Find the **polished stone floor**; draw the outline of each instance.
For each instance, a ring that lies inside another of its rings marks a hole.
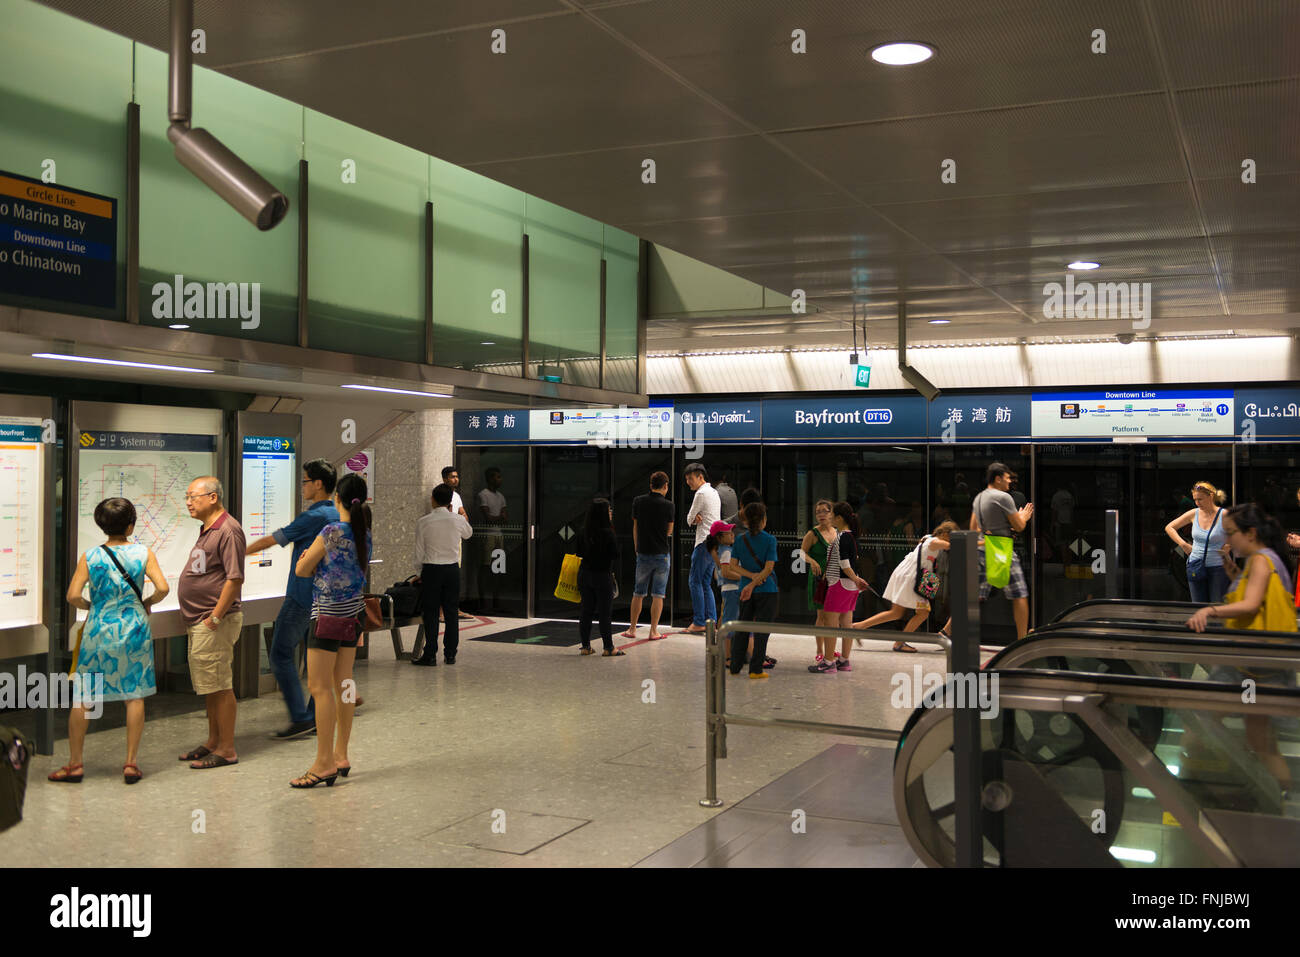
[[[574,648],[470,640],[527,623],[519,620],[486,620],[464,631],[457,665],[424,670],[396,660],[384,632],[356,671],[365,704],[357,716],[351,751],[353,774],[333,788],[293,791],[287,782],[311,764],[316,738],[280,742],[267,737],[287,720],[278,693],[239,702],[238,766],[194,772],[175,756],[204,739],[207,722],[200,711],[148,722],[140,762],[146,779],[131,788],[121,782],[125,729],[91,733],[86,744],[86,779],[81,785],[51,784],[44,777],[68,759],[64,740],[54,757],[38,756],[32,764],[23,823],[0,836],[0,865],[103,866],[631,866],[648,859],[751,796],[743,811],[789,820],[786,804],[803,792],[776,782],[841,743],[840,755],[885,766],[890,752],[860,739],[742,727],[729,729],[729,757],[719,763],[720,810],[699,807],[704,792],[703,639],[679,634],[651,643],[620,640],[626,658],[580,657]],[[768,681],[728,678],[728,710],[740,713],[900,729],[911,710],[891,705],[890,676],[917,666],[942,672],[944,657],[933,645],[914,655],[892,653],[888,641],[867,641],[854,653],[852,673],[809,675],[812,638],[775,635],[769,650],[781,662]],[[875,832],[892,826],[892,808],[883,804],[862,814],[829,813],[845,842],[889,845],[868,863],[907,867],[914,859]],[[733,864],[806,864],[810,845],[784,840],[785,852],[736,859]],[[671,864],[728,863],[688,853]],[[887,790],[877,785],[864,799],[880,804]],[[415,629],[403,633],[409,650]]]

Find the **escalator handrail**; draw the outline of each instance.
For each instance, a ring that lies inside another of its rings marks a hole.
[[[1164,662],[1178,662],[1223,665],[1244,670],[1290,668],[1300,674],[1300,646],[1294,647],[1271,645],[1246,648],[1231,642],[1190,642],[1134,640],[1124,641],[1122,647],[1096,643],[1095,639],[1084,636],[1063,635],[1044,640],[1045,647],[1022,645],[1005,649],[985,668],[1000,671],[1036,669],[1030,662],[1052,657],[1082,656],[1105,660]],[[1086,674],[1091,673],[1073,669],[1072,673]]]
[[[1072,694],[1086,693],[1113,694],[1142,691],[1205,694],[1214,704],[1222,701],[1240,711],[1242,707],[1240,689],[1233,685],[1189,679],[1132,675],[1098,674],[1047,669],[1011,669],[996,669],[1000,682],[1010,678],[1014,684],[1023,681],[1046,684],[1054,691],[1059,684]],[[1300,688],[1288,688],[1260,684],[1256,690],[1256,705],[1265,696],[1276,698],[1280,704],[1295,708],[1300,714]],[[1138,704],[1147,705],[1153,702],[1141,699]]]
[[[1192,637],[1199,635],[1183,625],[1161,621],[1145,621],[1118,619],[1083,619],[1078,621],[1054,622],[1041,626],[1028,634],[1024,640],[1081,629],[1108,629],[1119,635],[1162,635]],[[1209,629],[1201,635],[1222,638],[1235,638],[1300,642],[1300,631],[1274,631],[1250,629],[1236,629],[1223,627]]]
[[[1048,632],[1037,632],[1002,648],[983,666],[983,670],[999,670],[1004,660],[1037,643],[1060,640],[1096,641],[1097,658],[1117,657],[1116,652],[1107,648],[1108,642],[1136,642],[1156,648],[1184,650],[1190,653],[1200,650],[1207,652],[1236,652],[1246,655],[1256,653],[1273,656],[1294,657],[1300,662],[1300,633],[1235,631],[1230,634],[1199,635],[1186,631],[1176,634],[1145,634],[1141,632],[1113,632],[1102,635],[1064,628]],[[1261,635],[1278,635],[1288,640],[1282,641],[1258,640]]]
[[[1073,620],[1065,617],[1079,609],[1103,606],[1120,606],[1118,605],[1149,607],[1154,609],[1179,610],[1186,608],[1194,611],[1204,605],[1200,603],[1185,601],[1164,601],[1111,598],[1096,598],[1082,601],[1063,610],[1051,619],[1049,623],[1063,622]]]

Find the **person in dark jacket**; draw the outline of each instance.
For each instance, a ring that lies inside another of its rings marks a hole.
[[[578,538],[576,553],[582,559],[577,579],[582,600],[579,617],[579,627],[583,656],[594,653],[590,641],[593,618],[598,618],[603,646],[603,656],[625,656],[625,652],[614,648],[612,637],[613,570],[619,561],[620,553],[612,522],[612,507],[606,498],[595,498],[589,507],[583,531]]]

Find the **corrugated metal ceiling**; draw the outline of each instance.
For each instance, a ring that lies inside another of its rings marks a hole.
[[[617,0],[583,3],[576,0],[376,0],[196,0],[196,22],[208,31],[207,66],[614,225],[779,291],[803,288],[823,314],[772,322],[663,320],[652,324],[651,349],[728,348],[762,338],[767,346],[839,343],[855,298],[870,318],[873,341],[893,341],[897,299],[905,294],[917,341],[1113,331],[1128,323],[1045,320],[1042,284],[1063,279],[1066,261],[1095,258],[1105,267],[1086,279],[1153,283],[1155,334],[1229,328],[1250,333],[1300,325],[1300,0]],[[51,6],[159,48],[167,42],[167,0],[43,0]],[[883,68],[866,55],[872,45],[898,39],[924,40],[939,50],[933,61],[909,68]],[[507,29],[507,55],[491,54],[489,32]],[[957,160],[957,183],[940,182],[940,162]],[[658,182],[640,182],[644,158],[656,159]],[[1256,161],[1258,182],[1241,183],[1241,162]],[[807,33],[807,53],[791,52],[791,30]],[[1090,50],[1095,29],[1106,30],[1107,53]]]

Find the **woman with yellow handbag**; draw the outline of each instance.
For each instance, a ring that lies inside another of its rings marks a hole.
[[[612,602],[617,593],[614,571],[620,556],[619,546],[612,525],[612,507],[606,498],[597,498],[590,504],[584,527],[577,540],[576,553],[582,560],[576,576],[582,600],[579,616],[579,629],[583,655],[594,654],[590,641],[593,619],[598,621],[603,647],[603,657],[624,656],[625,652],[615,649],[612,638]]]
[[[1226,597],[1227,604],[1202,607],[1186,621],[1189,628],[1197,633],[1205,631],[1209,618],[1224,618],[1229,628],[1297,633],[1296,607],[1292,604],[1293,575],[1287,559],[1286,535],[1280,525],[1257,505],[1250,503],[1228,509],[1221,520],[1228,548],[1242,556],[1241,571]],[[1244,719],[1247,743],[1278,781],[1287,803],[1292,785],[1290,769],[1278,749],[1272,719],[1266,715],[1246,715]],[[1261,684],[1293,683],[1294,673],[1269,670],[1243,673]]]

